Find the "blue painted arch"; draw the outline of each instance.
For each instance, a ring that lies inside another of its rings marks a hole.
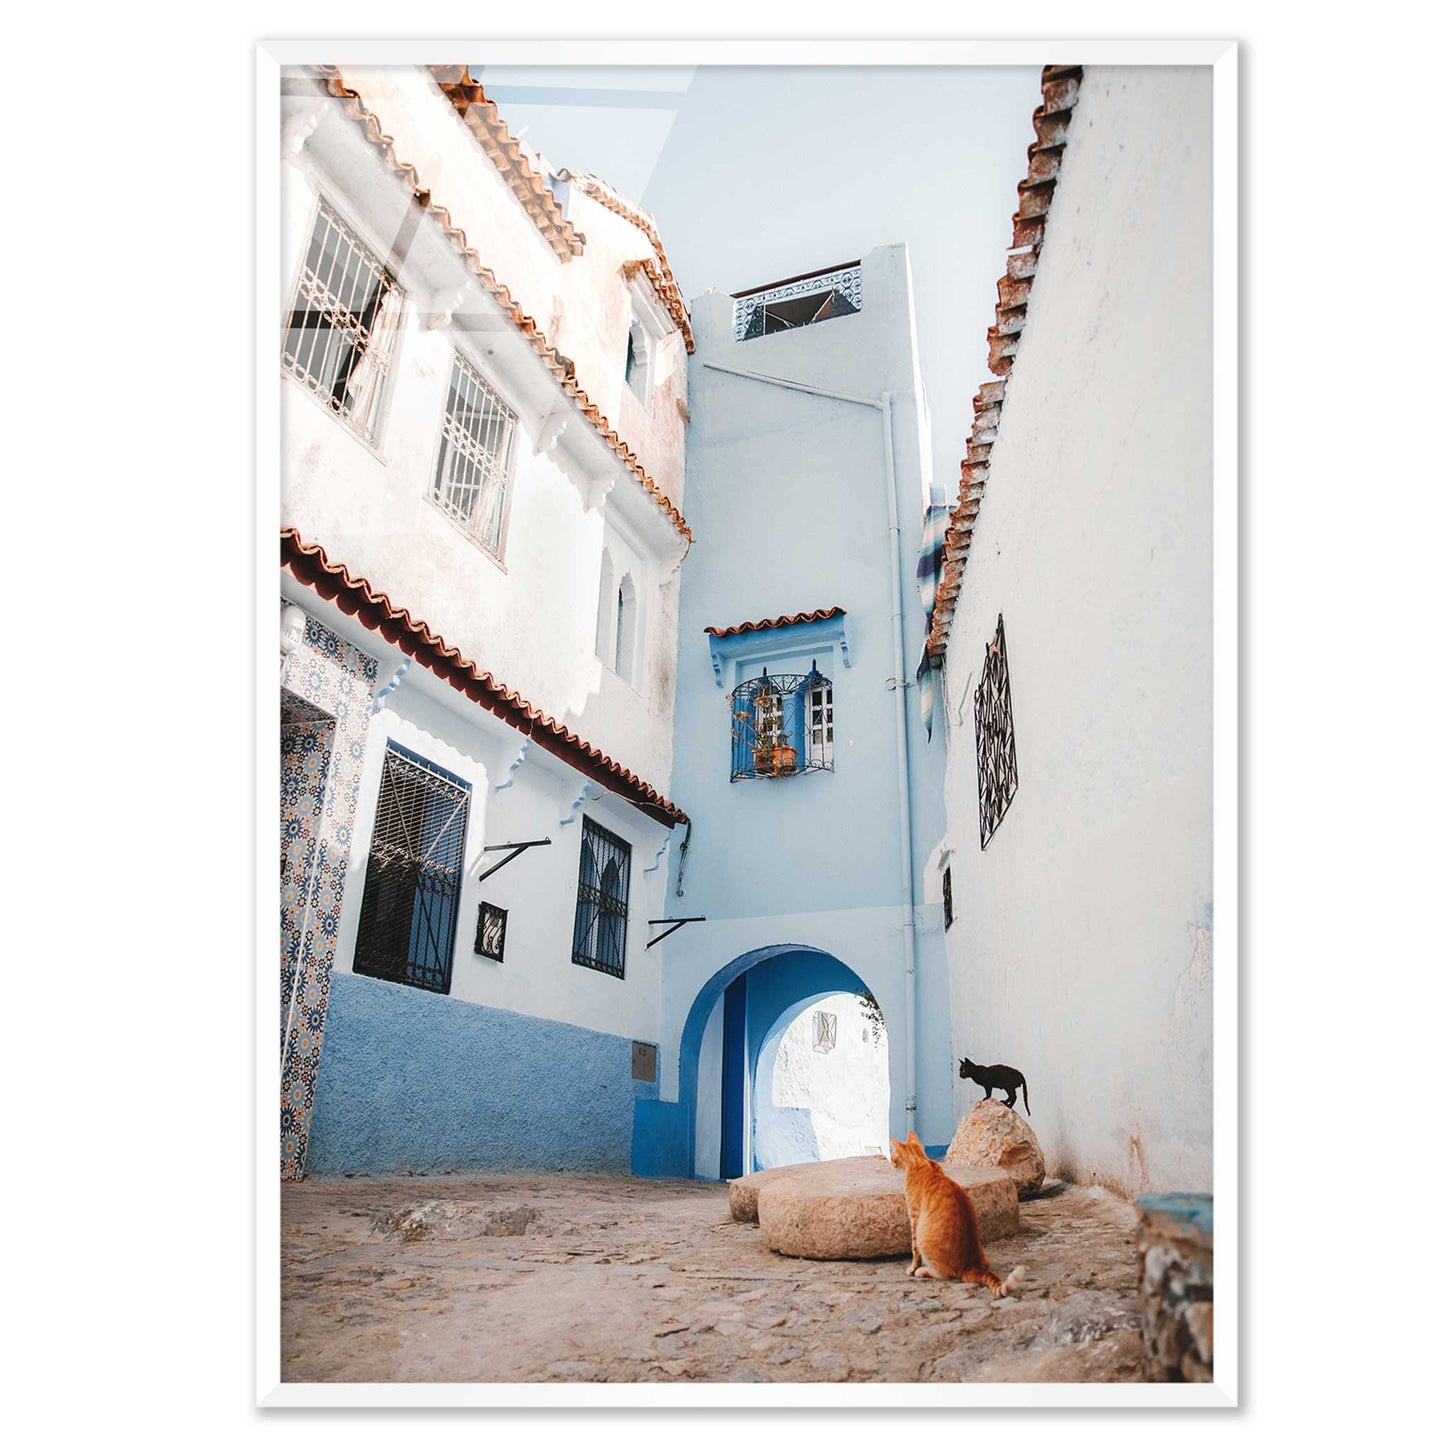
[[[634,1104],[633,1172],[647,1177],[694,1177],[696,1170],[696,1127],[699,1065],[704,1033],[717,1003],[731,984],[748,975],[749,1013],[759,1021],[748,1029],[747,1069],[750,1088],[763,1043],[781,1019],[792,1020],[806,1001],[837,992],[878,991],[863,976],[832,954],[810,945],[788,943],[771,945],[741,954],[719,969],[699,988],[688,1010],[679,1048],[679,1089],[676,1103],[641,1099]]]

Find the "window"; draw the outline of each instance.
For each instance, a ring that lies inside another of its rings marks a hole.
[[[629,329],[624,375],[628,387],[643,406],[650,408],[652,388],[651,383],[651,343],[641,320],[634,318]]]
[[[584,816],[572,955],[574,963],[621,978],[624,974],[631,845]]]
[[[1003,623],[1000,613],[994,638],[987,647],[980,681],[975,692],[976,749],[979,802],[980,847],[985,849],[1018,789],[1018,771],[1015,746],[1008,665]]]
[[[629,545],[612,527],[606,529],[599,570],[595,654],[605,667],[633,687],[641,689],[641,681],[647,674],[648,643],[646,593],[657,584],[649,581],[652,569],[636,547]]]
[[[397,744],[387,744],[363,894],[354,963],[355,972],[440,993],[449,992],[471,787],[465,782]]]
[[[760,676],[743,681],[728,695],[732,717],[731,740],[732,755],[730,779],[789,776],[809,772],[834,770],[834,733],[832,680],[819,674],[815,662],[808,674],[769,674],[765,667]]]
[[[459,355],[454,355],[446,412],[430,499],[496,557],[501,557],[510,467],[517,417],[479,373]]]
[[[831,682],[819,677],[807,694],[808,729],[807,740],[807,766],[831,769],[833,764],[833,695]]]
[[[814,1033],[813,1046],[816,1052],[829,1052],[836,1046],[837,1034],[837,1014],[816,1009],[813,1015]]]
[[[951,877],[951,866],[944,869],[942,883],[943,910],[945,931],[950,928],[954,919]]]
[[[282,367],[368,443],[376,440],[382,396],[400,322],[402,294],[393,275],[325,200],[321,201],[286,325]]]
[[[862,308],[862,262],[854,262],[847,265],[813,273],[734,295],[734,341],[742,341],[814,324],[825,320],[856,313]]]
[[[616,631],[613,669],[618,676],[629,682],[635,682],[635,647],[638,604],[636,586],[631,575],[626,574],[617,590],[616,605]]]

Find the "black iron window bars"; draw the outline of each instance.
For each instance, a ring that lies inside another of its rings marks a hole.
[[[629,843],[584,817],[572,954],[573,963],[619,977],[624,977],[631,849]]]
[[[354,962],[355,972],[440,993],[449,992],[471,789],[464,782],[392,743],[386,751],[363,892]]]
[[[763,674],[740,683],[728,696],[731,714],[731,760],[730,779],[790,776],[808,772],[833,770],[834,744],[833,681],[820,674],[815,666],[806,674]]]

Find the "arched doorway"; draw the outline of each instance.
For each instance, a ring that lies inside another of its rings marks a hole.
[[[888,1135],[888,1037],[875,1001],[851,991],[837,991],[806,998],[777,1018],[762,1041],[753,1080],[752,1129],[752,1165],[758,1169],[867,1154],[886,1155]]]
[[[848,1074],[864,1078],[877,1095],[870,1107],[886,1125],[889,1107],[888,1058],[881,1011],[877,1012],[881,1050],[874,1050],[871,1027],[867,1050],[862,1037],[865,1011],[855,1004],[823,1009],[823,999],[872,997],[867,982],[834,955],[808,946],[780,945],[747,953],[717,972],[696,995],[684,1027],[680,1058],[679,1097],[688,1136],[688,1173],[705,1178],[731,1178],[751,1171],[757,1164],[755,1122],[764,1120],[764,1141],[770,1156],[776,1152],[777,1119],[790,1118],[794,1137],[804,1141],[811,1127],[813,1148],[822,1144],[817,1125],[827,1117],[828,1148],[838,1148],[834,1123],[841,1112],[835,1094]],[[834,1015],[833,1050],[837,1049],[836,1029],[845,1015],[860,1037],[832,1062],[842,1067],[790,1067],[787,1103],[777,1104],[774,1095],[778,1062],[791,1028],[803,1018],[803,1028],[812,1028],[814,1010]],[[804,1120],[801,1112],[817,1106],[823,1110],[817,1121]],[[821,1089],[808,1104],[799,1094],[799,1087]],[[799,1148],[794,1162],[824,1156]]]

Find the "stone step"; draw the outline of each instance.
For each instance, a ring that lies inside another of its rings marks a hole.
[[[903,1188],[904,1174],[879,1156],[858,1156],[763,1170],[729,1182],[729,1203],[733,1219],[758,1222],[763,1243],[776,1252],[795,1257],[822,1259],[868,1259],[910,1254],[909,1224]],[[946,1164],[945,1173],[967,1191],[977,1216],[983,1244],[1014,1234],[1019,1226],[1017,1190],[1005,1170]]]

